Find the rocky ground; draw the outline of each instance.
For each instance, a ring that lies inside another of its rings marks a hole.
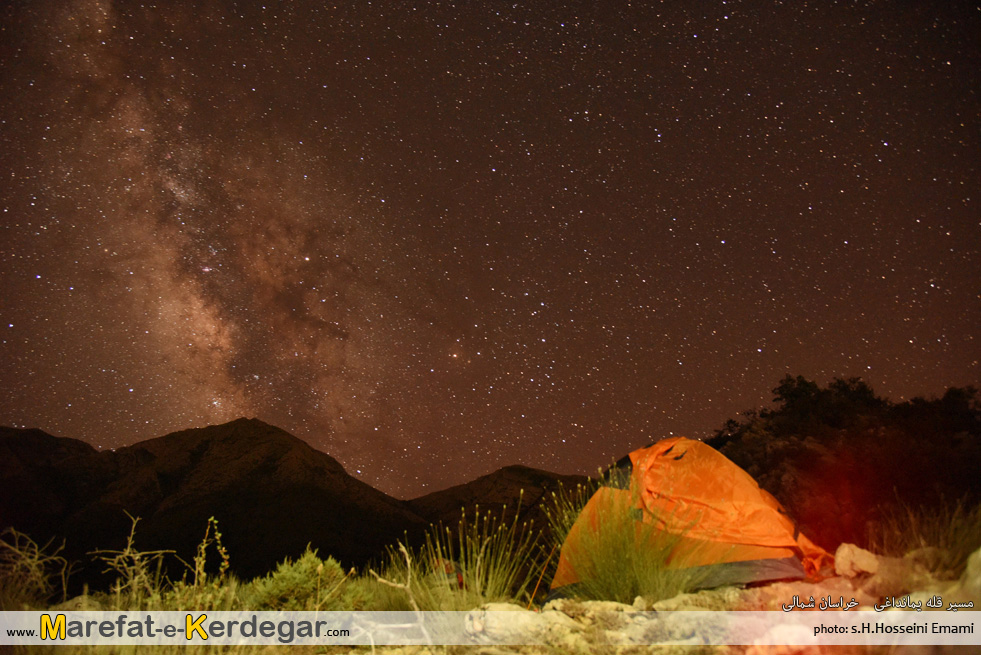
[[[981,653],[981,646],[891,646],[864,650],[860,647],[768,646],[764,645],[718,646],[705,645],[697,630],[676,625],[673,633],[668,629],[668,639],[683,643],[667,646],[640,646],[629,643],[631,636],[649,635],[651,611],[662,614],[657,621],[670,622],[669,612],[705,610],[781,611],[796,598],[804,605],[812,598],[848,603],[857,611],[872,609],[888,598],[897,604],[922,605],[940,595],[946,608],[950,602],[973,603],[974,610],[981,609],[981,549],[973,554],[963,575],[953,580],[930,574],[929,563],[936,554],[926,549],[899,558],[879,557],[850,544],[843,544],[836,553],[836,576],[817,582],[785,582],[750,588],[724,588],[683,595],[653,603],[638,598],[632,606],[602,601],[556,600],[535,613],[515,605],[495,604],[485,606],[486,613],[478,614],[473,627],[475,632],[490,637],[508,637],[508,632],[530,624],[547,645],[444,647],[411,646],[376,648],[373,652],[388,655],[435,655],[439,653],[549,655],[560,653],[602,653],[612,655],[652,652],[663,653],[746,653],[757,655],[833,652],[840,655],[856,652],[878,652],[899,655],[939,655],[947,653]],[[363,653],[373,650],[364,647],[331,652]],[[508,620],[498,620],[491,612],[509,611]],[[513,612],[525,613],[522,618],[514,617]]]

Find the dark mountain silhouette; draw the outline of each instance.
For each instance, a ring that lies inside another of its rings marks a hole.
[[[232,570],[244,578],[265,573],[285,557],[300,554],[308,543],[346,565],[361,565],[407,533],[418,536],[428,524],[406,504],[348,475],[336,460],[280,429],[253,419],[240,419],[226,424],[179,432],[112,451],[97,451],[83,441],[54,437],[37,430],[0,428],[0,528],[11,526],[39,541],[65,538],[68,559],[85,560],[89,550],[121,548],[132,524],[125,512],[141,518],[136,531],[136,546],[142,550],[172,549],[189,562],[211,516],[218,520],[224,544],[231,555]]]
[[[503,506],[507,507],[506,519],[510,522],[519,511],[519,522],[532,521],[535,529],[548,527],[544,511],[549,506],[552,492],[558,491],[560,486],[570,490],[587,481],[585,476],[557,474],[523,466],[516,465],[506,467],[467,483],[429,494],[407,502],[411,509],[431,523],[441,523],[445,526],[457,526],[464,511],[470,520],[479,506],[480,513],[489,512],[500,518]]]
[[[114,451],[98,451],[86,443],[33,430],[0,428],[0,530],[12,526],[42,544],[50,538],[65,539],[67,559],[90,564],[76,582],[93,581],[90,551],[122,548],[131,527],[129,515],[140,517],[135,544],[141,550],[171,549],[190,562],[211,516],[217,517],[234,573],[246,578],[266,573],[286,557],[298,556],[308,544],[350,567],[383,557],[385,548],[407,535],[410,545],[418,544],[430,522],[456,528],[462,511],[472,518],[476,509],[499,516],[503,504],[537,529],[548,528],[543,510],[560,484],[568,490],[587,480],[513,465],[464,484],[408,501],[397,500],[348,475],[337,461],[284,431],[256,420],[240,419],[227,424],[179,432]],[[887,514],[896,503],[939,508],[960,497],[970,505],[981,498],[981,403],[974,388],[950,388],[941,398],[912,400],[897,404],[878,397],[859,379],[835,380],[826,389],[803,378],[787,377],[774,391],[776,408],[747,412],[743,421],[731,420],[708,442],[753,476],[786,507],[805,533],[828,550],[843,542],[866,543],[867,526]]]
[[[564,476],[514,465],[472,481],[410,501],[397,500],[348,475],[335,459],[280,429],[254,419],[239,419],[226,424],[182,431],[112,451],[98,451],[83,441],[52,436],[39,430],[0,428],[0,530],[13,527],[40,543],[65,540],[64,556],[85,566],[74,582],[99,584],[99,568],[88,554],[97,549],[122,549],[132,526],[130,516],[139,517],[134,545],[141,550],[175,550],[182,559],[190,562],[212,516],[216,518],[234,572],[245,579],[266,573],[286,557],[296,557],[308,544],[348,566],[361,566],[384,555],[385,548],[408,536],[410,544],[417,544],[431,522],[456,527],[463,507],[471,517],[476,506],[500,516],[501,505],[516,508],[523,488],[521,521],[533,520],[536,529],[547,524],[541,508],[560,481],[569,488],[586,479],[580,476]]]

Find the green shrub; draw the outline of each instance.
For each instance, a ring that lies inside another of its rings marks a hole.
[[[405,590],[386,584],[367,573],[350,580],[349,583],[352,588],[352,596],[362,600],[362,605],[356,609],[370,611],[410,611],[414,609]],[[396,573],[388,568],[384,568],[381,577],[387,580],[396,579]]]
[[[290,611],[362,610],[367,599],[360,595],[365,590],[361,587],[349,584],[348,578],[351,573],[345,574],[338,562],[331,558],[322,561],[309,546],[295,562],[288,558],[278,565],[276,570],[263,577],[254,579],[243,591],[243,603],[249,610]]]

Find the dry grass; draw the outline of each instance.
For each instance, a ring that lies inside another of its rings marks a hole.
[[[954,502],[948,502],[937,508],[928,508],[899,503],[869,527],[869,544],[872,550],[881,554],[900,557],[914,552],[921,563],[925,564],[936,577],[943,579],[957,578],[963,573],[968,556],[981,547],[981,503],[970,504],[965,498]]]
[[[65,544],[54,548],[51,541],[41,547],[26,535],[8,527],[0,539],[0,611],[14,611],[44,607],[49,601],[57,599],[65,601],[70,565],[60,554]]]

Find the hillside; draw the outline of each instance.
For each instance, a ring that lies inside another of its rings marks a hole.
[[[38,540],[66,537],[66,555],[81,560],[89,550],[121,547],[131,523],[125,512],[140,517],[136,543],[140,549],[176,549],[185,560],[192,555],[210,516],[217,518],[236,573],[248,577],[268,571],[279,560],[302,552],[307,543],[347,565],[362,564],[408,532],[416,535],[428,524],[407,505],[348,475],[336,460],[280,429],[253,419],[241,419],[222,425],[182,431],[113,451],[100,452],[79,441],[51,436],[40,431],[5,428],[0,431],[0,487],[14,492],[0,496],[0,528],[12,526]]]
[[[507,506],[509,519],[514,517],[513,509],[520,508],[519,520],[532,522],[536,529],[548,525],[544,513],[552,493],[562,487],[571,489],[587,480],[586,476],[562,475],[523,466],[514,465],[503,468],[464,484],[458,485],[408,501],[409,506],[415,513],[432,522],[454,527],[459,521],[464,510],[471,518],[479,506],[480,512],[489,511],[497,515],[503,506]]]

